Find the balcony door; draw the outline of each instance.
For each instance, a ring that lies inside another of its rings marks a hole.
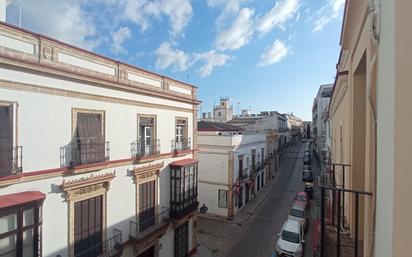
[[[177,125],[176,128],[176,148],[177,150],[181,150],[183,147],[184,131],[184,126],[182,125]]]
[[[139,123],[139,129],[140,139],[139,137],[140,143],[140,152],[144,155],[148,155],[154,153],[154,120],[153,118],[141,117]]]
[[[77,202],[74,205],[74,257],[94,257],[99,256],[103,253],[102,240],[102,196],[98,196],[89,199]]]
[[[9,175],[12,170],[13,162],[13,115],[12,113],[13,109],[10,104],[10,106],[0,106],[0,177]]]
[[[77,113],[76,141],[77,147],[77,154],[76,158],[79,163],[87,163],[103,161],[105,158],[105,152],[103,139],[102,126],[102,117],[100,114],[90,113]]]
[[[175,230],[174,237],[174,257],[185,257],[189,256],[189,237],[188,224],[186,221],[186,223],[182,225]]]
[[[151,227],[155,224],[155,211],[156,207],[155,202],[155,190],[156,186],[155,185],[156,181],[151,181],[139,185],[139,231],[143,231]]]

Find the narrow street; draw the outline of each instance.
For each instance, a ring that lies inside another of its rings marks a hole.
[[[271,188],[266,197],[256,209],[254,213],[249,213],[250,217],[242,222],[234,224],[203,219],[199,221],[199,226],[201,242],[217,257],[266,257],[271,256],[277,239],[277,234],[287,217],[289,210],[293,203],[293,198],[296,193],[303,190],[304,184],[301,179],[301,174],[303,166],[302,160],[303,150],[303,144],[299,144],[292,146],[284,153],[280,172],[274,182],[269,182],[266,186]],[[315,178],[319,172],[314,170]]]

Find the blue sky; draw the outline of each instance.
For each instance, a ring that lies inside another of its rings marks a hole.
[[[210,111],[213,105],[217,103],[221,95],[231,97],[236,113],[239,102],[240,109],[251,108],[253,113],[265,110],[277,110],[281,112],[291,112],[306,120],[310,120],[312,101],[320,84],[332,83],[334,79],[335,67],[339,53],[339,42],[344,0],[178,0],[21,0],[16,0],[7,9],[7,21],[16,25],[19,23],[19,5],[21,9],[21,26],[26,28],[119,60],[199,86],[199,99],[203,101],[201,108],[203,112]]]

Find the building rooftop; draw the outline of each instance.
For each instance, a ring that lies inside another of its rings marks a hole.
[[[243,129],[237,126],[232,125],[225,123],[217,122],[203,121],[199,121],[198,124],[198,131],[243,131]]]

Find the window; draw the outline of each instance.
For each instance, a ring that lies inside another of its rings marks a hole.
[[[263,164],[264,160],[265,148],[262,147],[261,150],[261,161]]]
[[[153,154],[157,152],[157,146],[155,138],[156,137],[155,132],[155,117],[151,116],[152,117],[146,116],[143,116],[139,117],[139,132],[138,130],[139,136],[139,148],[141,155],[148,155]]]
[[[15,147],[13,142],[14,136],[14,105],[10,103],[0,103],[0,177],[5,176],[12,175],[13,172],[21,170],[20,156],[21,150],[19,147]]]
[[[183,162],[181,166],[180,161],[170,164],[171,168],[170,176],[171,176],[170,184],[171,206],[171,211],[170,215],[174,218],[178,218],[193,211],[197,209],[198,202],[197,201],[198,190],[197,188],[198,170],[197,161],[193,160],[191,163]]]
[[[87,163],[100,162],[105,160],[105,147],[103,131],[103,119],[102,114],[97,113],[81,112],[77,112],[76,118],[75,139],[75,147],[73,147],[73,160],[77,164],[83,164]]]
[[[189,237],[188,224],[186,221],[186,223],[177,228],[174,233],[174,257],[187,257],[189,253]]]
[[[246,165],[248,169],[250,165],[250,159],[248,156],[246,159]]]
[[[227,190],[220,190],[219,188],[218,193],[218,207],[221,208],[227,208]]]
[[[240,155],[238,156],[239,160],[239,177],[240,179],[243,175],[243,155]]]
[[[41,204],[35,204],[8,211],[3,213],[0,212],[0,256],[11,257],[37,257],[41,256],[41,225],[42,221],[41,212]]]
[[[218,112],[218,117],[221,117],[221,112]]]
[[[178,118],[177,120],[176,118],[176,133],[174,150],[183,150],[190,149],[190,144],[189,140],[187,136],[188,135],[187,128],[187,119]]]
[[[139,230],[142,231],[154,225],[155,221],[154,219],[155,215],[155,181],[149,181],[151,182],[144,183],[139,185]]]
[[[95,257],[100,255],[103,253],[102,242],[102,195],[92,198],[77,202],[74,205],[74,257]]]
[[[255,167],[256,163],[256,149],[252,149],[252,170],[255,171],[256,165]]]

